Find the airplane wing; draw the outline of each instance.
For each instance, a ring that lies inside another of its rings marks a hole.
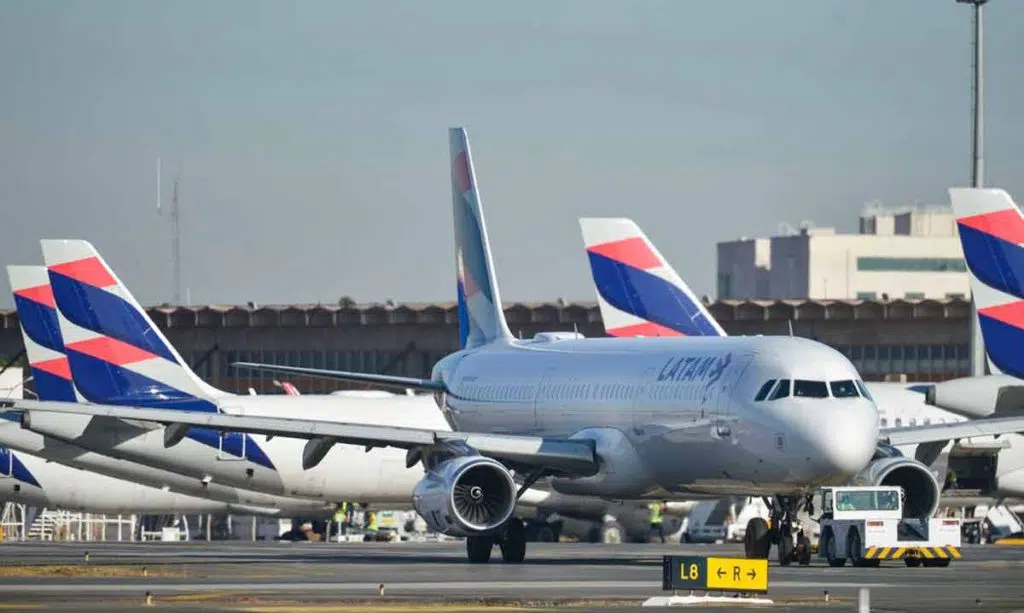
[[[1024,417],[1006,417],[969,420],[963,422],[884,429],[879,434],[880,438],[894,446],[935,442],[957,439],[977,437],[1024,432]]]
[[[29,422],[33,411],[70,413],[160,423],[168,426],[165,432],[165,445],[169,447],[183,439],[189,428],[193,427],[308,439],[303,455],[303,466],[307,469],[317,465],[335,443],[362,445],[368,447],[393,447],[414,450],[449,445],[469,447],[483,455],[506,461],[514,466],[537,469],[544,468],[568,476],[588,476],[594,474],[598,467],[594,441],[586,439],[560,439],[526,436],[450,431],[288,418],[248,416],[219,413],[156,409],[85,403],[6,399],[0,401],[0,406],[9,411],[24,411]],[[410,467],[419,457],[411,454]]]
[[[372,384],[378,386],[402,389],[403,393],[407,389],[415,389],[432,392],[446,392],[447,388],[444,383],[436,380],[378,374],[320,369],[282,365],[245,362],[233,362],[232,366],[238,368],[245,368],[253,370],[297,374],[312,377]]]

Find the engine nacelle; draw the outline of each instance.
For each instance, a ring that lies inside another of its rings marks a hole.
[[[589,439],[595,441],[595,454],[600,462],[598,472],[592,476],[568,479],[552,479],[552,488],[560,494],[617,498],[643,498],[654,484],[648,473],[646,466],[632,442],[619,429],[602,427],[584,429],[572,435],[570,439]]]
[[[933,516],[938,508],[941,492],[941,487],[932,472],[925,464],[907,457],[885,457],[873,461],[860,473],[853,478],[852,485],[901,487],[904,492],[903,516],[909,518],[920,518]]]
[[[498,461],[482,456],[460,456],[440,463],[428,472],[414,489],[412,500],[414,508],[432,530],[451,536],[478,536],[498,530],[512,515],[516,505],[517,486],[510,472]]]

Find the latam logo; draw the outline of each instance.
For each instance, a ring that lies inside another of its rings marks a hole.
[[[732,352],[720,357],[688,357],[670,358],[663,366],[657,377],[658,382],[666,381],[677,382],[703,382],[709,386],[718,381],[732,360]]]

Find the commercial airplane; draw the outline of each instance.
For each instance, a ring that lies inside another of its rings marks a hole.
[[[68,480],[63,482],[56,479],[58,473],[52,472],[48,490],[55,499],[60,486],[72,489],[95,485],[81,476],[93,473],[106,476],[106,488],[110,490],[110,483],[133,483],[107,492],[108,497],[122,492],[126,500],[140,499],[133,489],[138,484],[164,492],[165,496],[184,495],[193,503],[199,498],[217,501],[219,505],[206,505],[211,509],[226,509],[236,513],[254,513],[262,515],[292,514],[330,516],[332,509],[321,500],[307,500],[262,494],[220,484],[204,478],[193,478],[170,471],[160,470],[100,454],[24,428],[8,413],[2,413],[0,423],[0,443],[17,451],[71,467],[66,473]],[[8,266],[8,276],[20,322],[26,355],[35,385],[39,400],[78,401],[80,397],[72,381],[46,269],[41,266]],[[91,434],[103,440],[120,432],[127,437],[144,430],[137,426],[131,428],[118,420],[93,420]],[[89,420],[80,416],[67,415],[69,423]],[[216,433],[208,433],[206,438],[216,440]]]
[[[599,308],[607,333],[612,336],[727,336],[724,330],[636,223],[625,218],[581,218],[580,226],[597,294]],[[895,447],[903,457],[892,456],[886,468],[855,477],[854,481],[877,485],[901,485],[913,491],[929,491],[938,504],[941,488],[933,475],[946,476],[954,441],[936,441]],[[965,422],[967,418],[927,405],[918,385],[864,382],[879,411],[879,425],[883,434],[892,427]],[[957,442],[958,461],[964,469],[974,458],[983,463],[986,454],[997,455],[994,489],[997,496],[1010,499],[1024,496],[1024,465],[1024,436],[1008,434],[996,440],[989,437]],[[976,471],[958,470],[961,474]]]
[[[66,241],[63,251],[43,243],[56,303],[70,325],[60,322],[72,371],[88,371],[97,381],[82,393],[90,404],[22,400],[8,404],[34,426],[39,415],[73,413],[161,423],[168,446],[185,443],[189,429],[208,427],[308,440],[300,469],[317,466],[337,443],[404,449],[408,466],[422,462],[427,472],[413,490],[412,505],[434,531],[466,538],[467,556],[473,562],[486,562],[497,544],[506,563],[523,562],[526,548],[522,521],[512,516],[520,493],[544,477],[558,493],[621,499],[688,499],[703,495],[771,495],[782,520],[770,534],[764,520],[748,533],[746,552],[749,557],[767,558],[775,533],[782,560],[793,558],[792,519],[818,486],[845,483],[872,463],[879,445],[877,411],[852,364],[840,353],[816,341],[793,337],[583,338],[571,333],[546,333],[529,340],[515,340],[505,321],[465,130],[450,129],[451,171],[459,296],[469,313],[466,348],[439,360],[428,379],[256,364],[245,366],[432,392],[450,429],[380,425],[346,418],[347,412],[334,408],[335,421],[267,417],[267,411],[238,411],[238,398],[227,397],[165,368],[179,358],[156,336],[140,336],[135,319],[137,304],[127,312],[115,278],[80,242]],[[897,429],[886,433],[892,445],[948,439],[960,432],[985,430],[979,423]],[[177,399],[178,409],[151,408],[141,395],[110,389],[104,369],[145,389],[160,385],[165,396]],[[85,352],[98,338],[117,339],[117,349],[98,359]],[[1020,418],[987,422],[989,430],[1024,427]],[[914,500],[908,506],[923,513],[930,501]],[[763,397],[780,380],[785,394]]]
[[[1020,271],[1024,271],[1024,259],[1021,245],[1024,241],[1024,222],[1019,209],[1010,195],[1003,189],[952,188],[949,193],[966,262],[974,300],[977,307],[986,349],[986,357],[991,375],[955,379],[934,384],[927,391],[928,403],[970,417],[981,417],[1024,414],[1024,383],[1021,379],[1024,362],[1019,356],[1019,349],[1011,343],[1015,333],[1013,314],[1020,311],[1019,297],[1022,293]]]
[[[233,451],[230,433],[225,444],[219,432],[193,429],[188,433],[193,440],[221,453],[214,457],[165,446],[162,435],[118,420],[93,420],[86,415],[38,416],[34,422],[26,420],[26,429],[0,422],[0,442],[22,451],[46,455],[46,459],[149,485],[235,504],[260,505],[288,514],[326,515],[333,506],[326,501],[355,500],[409,507],[412,490],[418,480],[417,472],[406,468],[401,453],[386,449],[367,454],[360,448],[349,448],[347,461],[324,464],[305,472],[285,472],[269,489],[252,480],[239,464],[251,458],[299,458],[302,441],[281,438],[270,444],[249,436]],[[80,389],[95,389],[95,379],[76,386],[59,323],[59,315],[46,266],[8,266],[8,272],[22,328],[24,342],[40,400],[84,401]],[[311,396],[298,403],[288,403],[277,397],[269,403],[282,415],[310,417],[306,407],[328,405],[332,410],[312,414],[312,418],[361,415],[366,419],[447,428],[430,397],[401,396],[378,390],[353,390],[329,396]],[[639,533],[632,508],[594,497],[568,496],[532,488],[522,495],[519,504],[570,518],[597,522],[612,511],[635,533]],[[149,392],[151,405],[174,402],[145,387],[131,387],[108,375],[107,384],[138,402]],[[118,348],[111,340],[99,338],[91,346],[79,344],[72,351],[115,354]],[[170,346],[143,310],[135,310],[135,320],[145,325],[139,336],[151,336]],[[324,501],[272,495],[264,492],[280,493],[280,484],[287,488],[289,477],[296,483],[291,490],[319,495]],[[237,398],[238,408],[251,414],[258,402],[247,396]],[[181,361],[175,363],[180,379],[199,378]],[[265,450],[264,456],[239,453],[249,443]],[[299,396],[298,390],[289,382],[280,385],[287,396]],[[689,505],[672,504],[676,514],[689,509]],[[126,287],[118,285],[115,292],[131,298]],[[623,525],[608,525],[601,530],[623,530]],[[405,478],[404,482],[391,479],[399,470]],[[384,489],[372,489],[387,478],[389,482]],[[393,400],[407,409],[396,413]],[[409,419],[409,410],[419,415],[418,421]],[[98,261],[107,268],[97,252]]]

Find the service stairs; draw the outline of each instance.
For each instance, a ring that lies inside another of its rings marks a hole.
[[[53,541],[58,534],[60,526],[66,527],[62,538],[67,538],[70,524],[75,521],[81,521],[82,513],[75,513],[53,509],[44,509],[36,515],[29,528],[26,536],[28,540],[36,540]]]

